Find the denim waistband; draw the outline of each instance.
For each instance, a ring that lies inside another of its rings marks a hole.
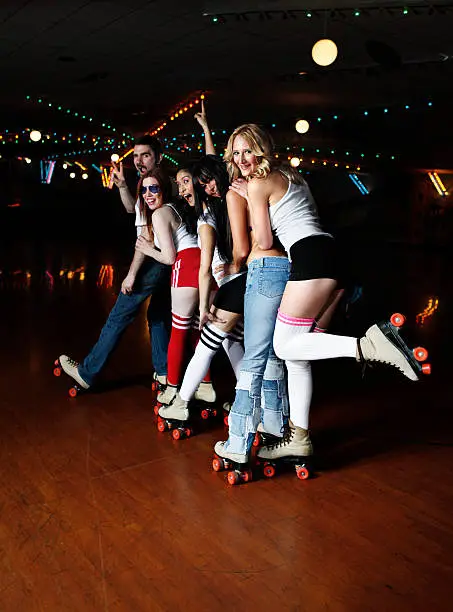
[[[248,269],[250,270],[254,268],[262,268],[267,267],[287,269],[289,265],[289,261],[287,257],[281,256],[274,256],[270,257],[264,257],[254,260],[248,264]]]

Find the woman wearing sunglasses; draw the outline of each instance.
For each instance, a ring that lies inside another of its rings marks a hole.
[[[182,199],[174,204],[170,204],[171,194],[171,183],[169,177],[159,167],[144,175],[140,185],[140,208],[147,220],[147,225],[136,243],[136,250],[164,264],[172,266],[171,287],[172,329],[168,349],[168,363],[167,386],[158,396],[159,402],[166,404],[171,402],[175,395],[181,378],[186,345],[191,329],[191,323],[194,312],[198,304],[198,277],[200,262],[200,250],[197,243],[196,228],[196,217],[193,209]]]

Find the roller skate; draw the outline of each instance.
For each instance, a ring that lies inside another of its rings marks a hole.
[[[307,430],[289,425],[288,430],[281,440],[271,445],[264,446],[257,451],[257,459],[262,466],[263,475],[268,478],[273,477],[276,473],[279,464],[293,464],[297,477],[302,480],[309,478],[312,474],[311,460],[313,453],[313,447]]]
[[[228,420],[230,411],[231,411],[232,405],[230,402],[225,402],[222,407],[223,409],[224,416],[223,419],[224,424],[226,427],[230,427],[229,426]]]
[[[253,474],[246,454],[231,453],[225,447],[225,441],[220,441],[216,443],[214,448],[215,456],[212,462],[213,470],[217,472],[228,470],[227,480],[230,485],[236,485],[243,482],[244,483],[250,482],[253,478]]]
[[[189,417],[188,403],[180,398],[179,394],[176,394],[173,401],[170,405],[161,405],[158,410],[158,420],[157,427],[160,432],[168,431],[171,430],[173,439],[178,440],[189,437],[194,433],[188,421]]]
[[[211,417],[217,417],[217,411],[215,407],[216,393],[211,382],[201,382],[194,396],[194,400],[201,403],[202,407],[200,415],[203,420],[207,420]]]
[[[58,359],[55,360],[54,364],[53,375],[59,377],[62,371],[74,380],[75,384],[69,389],[69,396],[74,398],[81,392],[90,388],[90,385],[83,380],[78,371],[78,367],[79,363],[66,355],[60,355]]]
[[[357,341],[357,360],[361,362],[365,369],[367,362],[379,362],[392,365],[401,371],[410,380],[417,381],[420,374],[431,374],[431,365],[425,362],[428,356],[428,351],[422,347],[417,347],[411,350],[400,336],[399,329],[405,322],[405,316],[395,312],[390,318],[389,322],[385,321],[374,325],[368,329],[364,337]]]
[[[158,415],[158,410],[162,404],[167,403],[160,401],[160,396],[166,391],[168,384],[166,375],[159,375],[154,371],[153,377],[152,390],[157,392],[156,402],[153,409],[155,415]]]
[[[282,435],[278,436],[274,434],[270,433],[266,431],[262,422],[261,421],[258,425],[257,429],[252,445],[256,448],[263,446],[269,446],[276,443],[282,439]]]

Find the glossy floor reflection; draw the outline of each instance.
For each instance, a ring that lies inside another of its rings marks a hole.
[[[100,253],[92,261],[83,248],[43,267],[26,260],[2,263],[0,279],[0,424],[1,438],[0,609],[5,612],[49,610],[54,611],[252,610],[331,611],[445,611],[453,595],[452,575],[453,543],[452,509],[453,441],[451,389],[452,281],[447,258],[441,254],[384,246],[377,251],[355,247],[355,301],[339,312],[333,328],[340,333],[360,334],[373,319],[400,310],[407,316],[407,336],[429,349],[434,374],[416,385],[384,369],[369,370],[363,380],[357,365],[346,361],[315,364],[315,395],[312,416],[313,437],[318,456],[318,477],[302,483],[291,472],[231,489],[210,467],[213,443],[226,435],[221,421],[201,425],[193,438],[178,442],[157,431],[150,387],[149,342],[144,314],[129,329],[107,367],[97,391],[71,400],[67,395],[69,381],[52,377],[53,359],[63,351],[82,359],[93,343],[111,307],[127,261],[114,263]],[[232,379],[223,360],[214,367],[221,400],[232,393]]]

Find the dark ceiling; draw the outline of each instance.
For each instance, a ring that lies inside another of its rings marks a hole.
[[[169,121],[160,136],[179,139],[168,150],[179,160],[182,154],[176,148],[195,127],[189,112],[171,122],[169,118],[181,104],[205,91],[210,121],[218,135],[247,120],[274,126],[276,141],[283,145],[351,149],[389,157],[394,152],[409,164],[448,166],[452,128],[450,118],[453,69],[453,6],[445,2],[413,2],[256,0],[72,0],[1,0],[0,9],[1,132],[31,128],[62,133],[117,136],[119,132],[136,135]],[[340,52],[337,61],[327,69],[314,65],[310,49],[319,38],[333,38]],[[294,122],[301,117],[310,119],[311,129],[304,138],[294,131]],[[115,126],[117,133],[108,132],[106,125]],[[81,117],[93,116],[91,125]]]

